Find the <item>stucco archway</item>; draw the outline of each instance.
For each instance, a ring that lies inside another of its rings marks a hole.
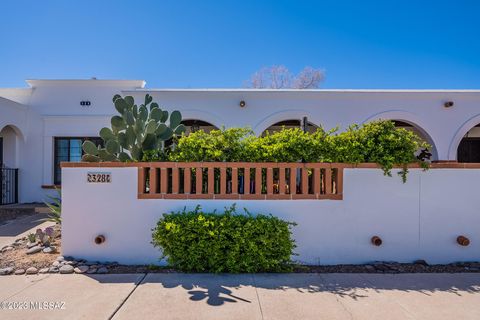
[[[480,123],[480,114],[477,114],[464,122],[457,130],[454,135],[449,144],[448,155],[448,159],[451,160],[457,160],[457,154],[460,143],[470,130]]]
[[[204,110],[192,109],[182,109],[181,113],[182,115],[183,121],[192,121],[195,120],[207,123],[216,128],[220,128],[225,125],[225,120],[216,114]]]
[[[433,148],[429,151],[433,154],[431,160],[438,160],[439,158],[436,141],[431,136],[426,128],[426,126],[416,115],[412,113],[399,110],[389,110],[391,111],[382,112],[374,115],[366,119],[363,123],[369,122],[377,120],[390,120],[396,122],[396,126],[400,127],[404,127],[405,129],[414,131],[418,135]]]
[[[0,128],[0,164],[5,167],[15,168],[19,168],[20,150],[20,145],[23,140],[24,142],[24,136],[21,131],[18,127],[14,125],[9,124]]]
[[[284,110],[271,114],[257,122],[252,129],[257,136],[261,136],[263,132],[273,125],[283,121],[291,120],[295,120],[302,121],[303,117],[307,117],[309,123],[313,125],[320,123],[319,119],[315,118],[309,111],[305,110]]]
[[[264,130],[261,134],[261,135],[265,135],[267,132],[271,133],[276,132],[282,130],[282,128],[301,128],[302,126],[302,120],[294,119],[288,119],[273,124]],[[318,127],[318,126],[307,120],[307,131],[312,133],[315,132]]]
[[[186,134],[188,135],[189,133],[197,131],[202,130],[207,133],[208,133],[212,130],[216,130],[220,129],[216,126],[207,121],[205,121],[198,119],[183,119],[181,123],[185,125],[186,129]]]

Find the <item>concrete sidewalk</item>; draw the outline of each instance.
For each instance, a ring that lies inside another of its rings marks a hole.
[[[186,319],[436,319],[480,319],[480,274],[311,274],[250,274],[234,275],[186,274],[174,274],[73,275],[0,276],[0,302],[59,302],[64,309],[58,310],[0,310],[0,319]]]

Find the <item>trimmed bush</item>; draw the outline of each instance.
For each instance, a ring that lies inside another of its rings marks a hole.
[[[237,128],[214,130],[209,133],[199,131],[180,138],[176,147],[169,155],[169,161],[191,162],[195,161],[262,162],[297,162],[304,161],[308,162],[369,163],[376,163],[380,165],[386,175],[390,175],[391,169],[397,164],[404,168],[401,173],[402,179],[406,181],[407,165],[411,163],[419,163],[425,168],[429,167],[426,159],[418,159],[416,155],[419,150],[431,148],[428,144],[421,140],[414,132],[401,128],[396,128],[392,121],[381,120],[367,123],[360,126],[352,125],[346,131],[338,133],[336,129],[328,132],[319,127],[314,133],[304,132],[299,128],[283,129],[277,132],[267,134],[261,137],[256,137],[250,129],[242,128]]]
[[[284,272],[291,271],[292,267],[291,257],[295,246],[291,234],[291,228],[294,223],[284,221],[271,215],[252,215],[247,210],[245,214],[237,214],[234,206],[225,209],[223,213],[209,212],[203,212],[198,205],[195,210],[175,212],[164,214],[153,230],[152,239],[152,244],[162,249],[163,256],[171,266],[186,272],[228,272],[232,273],[247,272]]]
[[[214,161],[240,162],[238,161],[251,161],[248,146],[256,138],[252,130],[247,128],[228,128],[230,129],[214,130],[208,133],[201,130],[191,133],[187,136],[183,135],[178,141],[178,143],[170,154],[170,161],[189,162]]]

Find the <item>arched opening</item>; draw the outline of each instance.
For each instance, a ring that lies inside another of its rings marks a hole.
[[[185,135],[189,136],[188,135],[193,132],[199,131],[203,131],[207,133],[208,133],[213,130],[218,130],[218,128],[212,124],[208,122],[196,119],[186,119],[188,120],[184,120],[181,122],[186,128]],[[165,140],[164,146],[165,148],[169,148],[172,146],[173,142],[173,138],[166,141]]]
[[[19,150],[19,146],[21,138],[21,132],[15,127],[11,125],[7,125],[0,130],[0,205],[18,203],[18,172]]]
[[[286,129],[293,128],[305,128],[306,131],[312,133],[316,131],[318,127],[318,126],[306,120],[288,119],[290,120],[284,120],[273,124],[263,131],[262,136],[268,133],[270,134],[281,131],[283,127],[284,128]]]
[[[192,132],[203,130],[204,132],[208,133],[213,130],[217,130],[218,128],[212,124],[208,122],[196,119],[187,119],[189,120],[184,120],[180,123],[185,124],[186,130],[185,134],[187,135],[191,133]]]
[[[480,124],[477,124],[466,133],[462,139],[457,149],[457,161],[459,162],[476,163],[480,163]]]
[[[430,160],[434,160],[438,159],[438,157],[436,149],[432,139],[429,136],[424,130],[413,123],[401,120],[391,120],[394,124],[396,128],[402,128],[406,130],[410,131],[414,133],[423,141],[431,145],[431,149],[424,150],[419,150],[419,154],[423,151],[423,155],[426,159]]]
[[[0,130],[0,167],[14,168],[18,167],[19,142],[21,138],[21,134],[17,128],[11,125],[7,125]]]

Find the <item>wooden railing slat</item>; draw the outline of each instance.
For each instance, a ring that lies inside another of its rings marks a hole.
[[[146,182],[145,175],[145,171],[146,169],[142,167],[139,167],[138,170],[138,194],[144,194],[145,192],[145,186]]]
[[[301,180],[301,194],[307,195],[308,193],[308,171],[306,167],[303,167],[301,173],[302,171]]]
[[[337,194],[342,195],[343,193],[343,169],[344,168],[341,167],[337,168],[337,175],[336,179],[337,187]]]
[[[268,167],[266,170],[266,191],[267,195],[272,195],[273,193],[273,169],[272,167]]]
[[[290,169],[290,177],[289,186],[290,194],[294,195],[298,192],[295,191],[297,190],[296,186],[296,182],[297,170],[296,166],[291,166]]]
[[[325,194],[328,195],[332,194],[332,171],[330,167],[325,169]]]
[[[208,177],[207,182],[208,180],[208,194],[214,194],[214,167],[208,167],[208,172],[207,170]]]
[[[197,167],[196,170],[196,194],[198,195],[202,194],[202,188],[203,172],[201,167]]]
[[[164,167],[163,166],[160,170],[160,189],[162,194],[166,194],[168,191],[168,169]]]
[[[191,168],[187,167],[185,168],[184,169],[184,193],[186,194],[190,194],[191,192]]]
[[[174,194],[178,194],[179,192],[179,169],[175,167],[176,168],[172,168],[172,193]]]
[[[245,169],[244,167],[244,186],[243,190],[245,195],[251,194],[250,193],[250,184],[251,184],[250,180],[251,175],[250,177],[251,172],[250,171],[250,167],[246,167]]]
[[[157,186],[157,168],[153,167],[150,167],[150,171],[149,176],[150,179],[149,184],[150,188],[149,192],[150,194],[154,194],[158,193]]]
[[[238,193],[238,168],[234,167],[232,167],[232,181],[231,179],[232,186],[232,191],[231,191],[233,195],[239,194]]]
[[[256,166],[255,169],[255,194],[259,195],[262,191],[262,169],[260,166]]]
[[[321,169],[319,168],[313,168],[312,171],[313,169],[312,175],[313,173],[313,186],[312,184],[313,189],[313,193],[316,195],[320,194],[320,177]]]

